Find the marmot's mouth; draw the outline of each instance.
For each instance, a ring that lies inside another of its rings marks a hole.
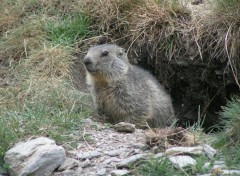
[[[93,73],[91,72],[96,72],[96,70],[93,66],[92,63],[91,65],[85,65],[86,68],[88,72]]]

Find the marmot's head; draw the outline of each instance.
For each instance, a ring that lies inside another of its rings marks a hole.
[[[86,68],[90,74],[113,75],[117,76],[117,75],[122,73],[126,71],[128,68],[128,61],[127,56],[123,48],[120,47],[116,45],[110,44],[104,44],[102,45],[94,46],[89,49],[87,55],[84,57],[83,62],[84,63]]]

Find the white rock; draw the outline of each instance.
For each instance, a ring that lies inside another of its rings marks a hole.
[[[214,170],[219,168],[222,169],[228,168],[227,167],[224,161],[216,161],[215,160],[214,165],[212,169]]]
[[[133,163],[146,158],[149,154],[136,154],[138,155],[134,155],[130,157],[124,159],[118,163],[117,163],[116,167],[117,165],[117,168],[128,167],[128,165],[133,164]]]
[[[206,162],[203,166],[204,169],[208,169],[210,167],[211,163],[210,162]]]
[[[123,176],[130,173],[130,171],[124,169],[122,170],[115,170],[111,171],[111,175],[114,176]]]
[[[65,155],[65,151],[62,146],[57,146],[53,140],[44,137],[40,137],[36,139],[35,139],[22,143],[17,144],[13,148],[6,152],[6,154],[4,158],[5,162],[9,164],[10,166],[9,170],[11,175],[16,175],[20,176],[33,175],[38,176],[42,175],[42,173],[46,174],[50,174],[59,166],[64,162],[66,156]]]
[[[128,123],[124,122],[119,122],[121,123],[116,124],[113,126],[116,131],[121,132],[130,132],[131,133],[135,131],[135,125],[133,124]]]
[[[90,152],[79,153],[77,154],[77,158],[80,159],[91,159],[95,157],[98,157],[102,154],[97,151],[88,151]]]
[[[62,165],[61,163],[61,165],[58,169],[58,171],[62,171],[70,169],[74,167],[77,167],[79,165],[79,161],[75,159],[71,158],[67,158],[64,162]]]
[[[192,158],[189,156],[173,156],[169,157],[170,162],[176,167],[179,168],[183,168],[187,166],[195,165],[197,164],[196,160]]]
[[[97,175],[104,176],[102,175],[106,175],[106,170],[107,172],[106,168],[103,168],[97,171]]]
[[[157,158],[161,158],[166,154],[162,153],[158,153],[154,155],[154,158],[159,159]]]
[[[201,146],[198,146],[194,147],[174,147],[170,148],[165,151],[166,155],[170,155],[185,154],[190,154],[199,155],[204,154],[203,147]]]
[[[90,165],[91,163],[89,159],[87,159],[84,161],[79,163],[79,165],[82,169],[83,168]]]
[[[111,156],[116,156],[120,154],[126,150],[126,148],[122,148],[118,149],[109,151],[102,152],[105,154]]]
[[[78,167],[76,171],[76,172],[79,176],[80,172],[81,174],[83,170],[82,167]]]
[[[78,173],[74,172],[76,171],[70,170],[65,170],[65,171],[60,173],[59,176],[78,176]]]
[[[206,144],[204,144],[203,147],[205,153],[209,159],[211,159],[216,155],[217,151],[213,148],[210,146]]]
[[[240,170],[222,170],[222,173],[220,174],[225,175],[240,175]]]
[[[108,164],[112,162],[118,162],[122,160],[116,157],[112,157],[107,159],[102,163],[104,164]]]

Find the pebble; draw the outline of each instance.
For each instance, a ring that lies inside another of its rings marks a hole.
[[[124,159],[118,163],[117,164],[116,166],[118,167],[116,168],[129,167],[129,165],[134,163],[138,161],[146,158],[149,154],[145,154],[147,153],[143,154],[140,154],[134,155],[130,157]]]
[[[126,175],[130,173],[130,171],[124,169],[122,170],[112,170],[111,173],[112,176],[122,176]]]
[[[206,144],[204,144],[203,147],[203,149],[208,158],[211,159],[216,155],[217,151],[213,148],[210,146]]]
[[[183,153],[186,154],[190,154],[199,155],[204,154],[203,147],[201,146],[198,146],[194,147],[174,147],[170,148],[165,151],[166,155],[170,155],[183,154]]]
[[[103,168],[97,171],[97,175],[101,176],[106,175],[107,170],[105,169],[107,168]]]
[[[158,153],[154,155],[155,160],[156,159],[161,158],[166,154],[162,153]]]
[[[225,175],[240,175],[240,170],[222,170],[222,173],[220,174]]]
[[[118,149],[109,151],[102,152],[105,154],[111,156],[111,157],[116,156],[120,154],[126,150],[126,148],[122,148]]]
[[[102,154],[97,151],[88,151],[90,152],[79,153],[77,154],[77,158],[80,159],[91,159],[95,157],[98,157]]]
[[[82,169],[83,168],[90,165],[91,163],[89,159],[87,159],[84,161],[79,163],[79,165]]]
[[[172,156],[170,157],[169,158],[170,162],[176,167],[179,168],[183,168],[187,166],[195,165],[197,164],[196,160],[189,156]]]
[[[121,122],[116,124],[112,127],[117,131],[120,132],[124,132],[131,133],[135,131],[135,125],[133,124],[128,123],[124,122]]]
[[[58,171],[62,171],[70,169],[79,165],[79,161],[75,159],[71,158],[67,158],[61,166],[60,164],[60,168],[59,166]]]

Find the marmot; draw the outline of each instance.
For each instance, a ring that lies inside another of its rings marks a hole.
[[[116,45],[110,44],[104,44],[89,48],[87,55],[84,57],[83,62],[86,68],[86,80],[91,89],[94,101],[97,107],[98,112],[108,117],[111,123],[116,123],[124,121],[135,124],[139,128],[147,127],[147,123],[151,127],[161,127],[169,125],[173,122],[174,116],[173,108],[170,96],[166,93],[164,89],[152,75],[146,71],[136,66],[130,64],[124,49]]]

